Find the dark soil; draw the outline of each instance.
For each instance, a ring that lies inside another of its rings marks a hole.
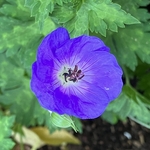
[[[79,138],[82,143],[81,145],[67,145],[66,148],[59,147],[45,146],[40,149],[41,150],[150,150],[150,130],[145,128],[134,122],[130,120],[126,120],[128,121],[124,123],[119,121],[116,125],[112,125],[106,122],[99,118],[98,119],[92,120],[86,120],[82,121],[83,125],[83,133],[81,134],[77,133],[73,134],[78,138]]]

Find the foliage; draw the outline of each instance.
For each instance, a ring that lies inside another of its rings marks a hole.
[[[11,128],[14,122],[15,118],[14,116],[4,116],[1,112],[0,114],[0,126],[1,130],[0,139],[0,146],[2,150],[6,150],[11,149],[14,145],[15,143],[9,138],[11,135]]]
[[[13,142],[8,138],[10,135],[10,129],[13,124],[14,117],[11,117],[2,115],[3,112],[6,115],[10,114],[15,116],[15,125],[35,126],[40,125],[47,126],[53,132],[57,125],[59,127],[73,127],[81,132],[81,125],[78,119],[73,118],[69,118],[69,123],[67,117],[54,115],[54,113],[50,118],[50,113],[43,109],[38,103],[35,97],[30,90],[31,64],[35,61],[37,48],[42,38],[58,26],[64,26],[69,30],[71,37],[75,37],[84,34],[97,36],[103,39],[106,44],[111,48],[111,51],[117,58],[124,71],[124,80],[125,82],[123,90],[119,97],[109,105],[102,117],[109,122],[116,123],[119,119],[124,120],[128,117],[148,128],[150,128],[150,121],[149,117],[150,113],[150,81],[149,83],[150,75],[149,67],[150,61],[150,52],[149,48],[150,42],[150,14],[147,9],[146,6],[150,4],[149,0],[129,0],[125,1],[115,0],[113,2],[110,0],[53,0],[1,0],[0,3],[0,80],[0,128],[4,127],[6,129],[0,137],[0,143],[4,141],[8,142],[8,147],[3,149],[7,149],[13,146]]]

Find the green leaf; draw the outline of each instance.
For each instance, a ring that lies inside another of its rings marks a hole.
[[[10,57],[13,53],[13,55],[23,46],[28,46],[31,41],[35,39],[37,36],[39,39],[40,35],[38,32],[39,31],[36,24],[31,24],[30,22],[24,23],[22,23],[22,22],[12,18],[0,17],[0,21],[2,25],[2,28],[0,28],[1,35],[0,36],[1,39],[0,44],[0,52],[4,52],[2,51],[9,49],[10,53],[9,51],[8,53]],[[15,52],[11,52],[11,51],[15,50]]]
[[[73,8],[73,6],[69,3],[70,4],[65,4],[62,6],[57,5],[59,6],[56,5],[54,11],[51,16],[56,23],[59,24],[65,23],[72,19],[75,15],[75,8]]]
[[[125,1],[115,0],[115,2],[116,2],[122,6],[122,7],[125,11],[130,13],[135,17],[142,22],[146,22],[149,18],[150,20],[150,15],[147,9],[142,8],[141,6],[148,6],[146,5],[150,4],[150,1],[148,0],[143,0],[129,1],[131,0]]]
[[[10,59],[12,58],[6,59],[6,56],[4,54],[0,54],[0,78],[1,82],[0,87],[2,92],[13,89],[18,88],[21,86],[22,82],[22,77],[24,73],[24,70],[18,66],[20,65],[18,64],[16,59]],[[6,103],[10,101],[4,100],[5,104]]]
[[[34,105],[34,111],[33,113],[34,119],[32,119],[30,125],[34,126],[38,124],[38,125],[43,126],[41,125],[46,125],[52,133],[53,132],[59,127],[57,127],[52,123],[52,122],[50,118],[51,118],[50,115],[49,111],[48,111],[41,107],[39,103],[38,104],[37,99],[35,99],[36,103]]]
[[[81,134],[83,133],[82,128],[82,124],[79,118],[73,117],[71,117],[72,120],[75,125],[75,127],[76,127],[78,132]]]
[[[116,113],[121,111],[126,102],[126,96],[125,98],[124,94],[121,94],[117,99],[108,105],[107,109],[108,111],[112,111],[116,112]],[[120,101],[120,99],[121,99],[121,100]]]
[[[69,30],[72,37],[80,36],[82,34],[87,34],[87,35],[89,34],[88,23],[89,23],[88,20],[88,12],[86,8],[85,4],[82,4],[78,11],[76,13],[75,17],[69,21],[64,24],[64,28],[65,27]],[[70,15],[70,19],[73,15],[71,17],[71,13]]]
[[[111,111],[117,114],[118,114],[119,118],[124,119],[122,120],[126,119],[126,118],[129,114],[132,108],[131,105],[131,101],[127,99],[129,98],[123,93],[116,99],[116,100],[109,104],[109,106],[107,108],[108,111]]]
[[[52,115],[51,117],[50,112],[44,109],[43,109],[37,102],[35,106],[34,104],[34,119],[31,124],[32,126],[38,124],[38,125],[42,125],[44,124],[48,127],[51,132],[53,132],[59,127],[63,126],[62,128],[72,127],[73,129],[74,127],[75,131],[77,131],[81,133],[82,133],[82,126],[80,120],[74,117],[70,117],[65,115],[65,117],[64,115],[62,119],[62,117],[60,115],[52,113]],[[66,121],[63,118],[67,118],[67,120],[66,125],[62,125],[61,126],[61,122]],[[58,122],[57,121],[58,118],[61,118]],[[54,118],[52,118],[53,115]],[[71,126],[70,125],[71,123]]]
[[[14,0],[16,1],[12,0],[6,0],[8,1],[4,3],[0,9],[0,13],[1,13],[6,16],[12,17],[23,21],[32,20],[33,20],[30,16],[30,12],[28,8],[24,7],[24,0]]]
[[[67,115],[60,115],[56,113],[52,112],[51,113],[51,120],[54,125],[61,128],[66,128],[71,127],[76,131],[78,131],[71,117]]]
[[[105,111],[102,115],[102,119],[112,124],[116,124],[118,122],[118,118],[116,114],[117,113],[115,113],[111,111]]]
[[[0,102],[4,104],[5,105],[10,105],[10,107],[9,109],[11,113],[16,115],[16,121],[17,123],[21,123],[25,125],[30,125],[30,123],[32,119],[32,117],[28,117],[34,112],[34,109],[31,107],[29,106],[34,106],[34,103],[37,102],[33,100],[33,96],[31,92],[30,92],[28,88],[29,86],[29,80],[25,79],[23,79],[23,83],[22,85],[18,87],[13,89],[14,90],[8,89],[7,91],[7,89],[3,91],[3,95],[1,96],[0,97]]]
[[[150,101],[149,101],[143,96],[135,90],[135,89],[128,85],[125,85],[122,93],[116,100],[109,104],[109,105],[106,112],[107,116],[105,114],[105,120],[108,120],[110,117],[112,115],[107,113],[111,112],[115,113],[120,119],[126,119],[124,118],[128,117],[132,119],[138,123],[148,128],[150,128],[150,118],[149,120],[150,113],[150,109],[149,111],[150,105]],[[121,103],[121,107],[120,105]]]
[[[134,15],[137,16],[138,19],[142,22],[147,22],[148,19],[150,19],[150,12],[149,14],[148,10],[144,9],[136,9],[139,10],[135,12],[138,13]]]
[[[57,1],[49,0],[43,0],[45,1],[39,0],[25,0],[25,6],[30,8],[31,12],[31,16],[34,16],[35,17],[35,21],[38,22],[40,30],[43,30],[45,23],[45,22],[47,18],[51,19],[48,17],[50,12],[51,13],[52,13],[54,9],[55,4],[61,5],[63,4],[62,0],[55,0]]]
[[[3,5],[4,1],[5,0],[0,0],[0,7]]]
[[[33,6],[34,0],[25,0],[25,6],[27,7],[31,7],[32,4]]]
[[[1,128],[0,137],[0,146],[1,150],[7,150],[12,149],[15,144],[9,137],[11,136],[11,128],[14,122],[15,118],[14,116],[8,116],[10,117],[6,116],[3,116],[0,112],[0,130]]]
[[[21,124],[26,126],[35,125],[45,125],[53,131],[54,130],[56,129],[52,123],[50,119],[50,117],[49,112],[42,108],[38,103],[38,101],[34,96],[31,91],[29,87],[31,86],[29,85],[30,81],[31,80],[23,78],[23,83],[21,86],[21,87],[5,91],[3,91],[3,95],[0,96],[0,103],[1,103],[5,106],[9,107],[10,113],[16,115],[16,123]]]
[[[23,63],[25,68],[29,68],[30,69],[32,64],[35,60],[36,56],[36,52],[37,48],[40,43],[43,36],[44,35],[46,35],[55,28],[55,27],[54,23],[50,20],[46,20],[45,22],[45,26],[43,30],[43,33],[40,33],[39,28],[37,23],[31,22],[23,22],[12,18],[4,17],[0,17],[0,21],[2,25],[2,26],[0,29],[0,53],[6,51],[6,56],[8,57],[13,56],[17,54],[21,62],[22,63]]]
[[[123,8],[124,9],[128,12],[128,11],[132,11],[133,12],[137,10],[135,9],[140,7],[138,6],[148,6],[146,5],[150,4],[150,1],[148,0],[139,0],[133,1],[129,0],[123,1],[117,0],[113,0],[114,2],[120,4]]]
[[[106,36],[106,29],[108,29],[114,32],[118,32],[118,26],[122,28],[124,27],[124,24],[132,24],[139,23],[139,21],[128,13],[127,13],[123,10],[122,10],[120,5],[116,4],[111,2],[111,0],[105,0],[97,2],[95,1],[89,0],[88,3],[88,7],[90,11],[89,13],[90,18],[89,19],[91,23],[90,25],[90,29],[93,33],[93,29],[97,34],[98,32],[100,33],[104,36]]]
[[[78,36],[82,34],[88,34],[89,32],[89,27],[92,32],[100,33],[104,36],[106,36],[106,29],[116,32],[118,31],[118,26],[122,28],[126,27],[125,26],[124,24],[132,24],[139,23],[139,21],[128,13],[127,13],[123,10],[120,8],[122,7],[117,4],[113,3],[109,0],[104,0],[98,1],[94,0],[88,0],[86,1],[71,3],[64,4],[63,6],[57,6],[54,10],[52,17],[53,17],[55,22],[58,24],[62,23],[69,31],[70,32],[72,37],[74,37]]]
[[[1,91],[0,98],[0,105],[2,105],[5,109],[8,108],[10,113],[15,115],[16,117],[16,123],[28,126],[31,125],[45,125],[50,128],[51,128],[52,131],[56,129],[57,128],[52,125],[50,118],[49,112],[44,109],[39,105],[38,101],[35,97],[31,91],[30,86],[30,79],[26,78],[28,77],[24,75],[25,70],[20,67],[16,58],[12,59],[13,58],[7,58],[4,54],[0,54],[0,81],[0,87]]]
[[[137,1],[133,1],[133,3],[138,4],[140,6],[148,6],[146,5],[150,4],[150,1],[148,0],[135,0]]]
[[[139,4],[143,2],[142,1],[136,2],[138,1],[134,2],[128,1],[129,2],[123,1],[116,1],[121,5],[123,9],[132,14],[142,22],[140,25],[128,26],[124,29],[122,29],[116,34],[109,33],[109,36],[105,39],[104,40],[110,47],[113,53],[114,53],[118,60],[121,65],[124,65],[128,67],[132,70],[134,71],[138,63],[137,57],[139,57],[142,61],[147,63],[150,64],[150,53],[148,47],[148,46],[150,43],[150,33],[149,35],[150,28],[149,23],[146,22],[150,19],[150,14],[148,13],[146,9],[140,8]]]
[[[142,61],[143,62],[150,64],[150,52],[148,46],[150,43],[150,35],[149,33],[144,31],[145,30],[144,28],[146,27],[145,24],[141,24],[133,27],[131,26],[129,26],[122,30],[120,30],[120,32],[116,34],[112,34],[105,39],[104,39],[109,47],[110,47],[112,52],[117,58],[117,59],[121,65],[124,65],[128,67],[132,70],[134,71],[136,67],[138,64],[137,57],[139,57]]]

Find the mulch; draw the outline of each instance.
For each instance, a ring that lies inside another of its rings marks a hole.
[[[148,129],[128,119],[126,120],[128,121],[124,122],[119,121],[116,125],[112,125],[107,122],[106,122],[100,118],[96,118],[98,119],[90,120],[84,120],[82,121],[83,127],[83,132],[82,134],[76,133],[73,134],[80,140],[82,144],[80,145],[76,145],[68,144],[68,145],[64,147],[60,146],[55,147],[53,146],[45,146],[39,149],[40,150],[150,150],[150,129]]]

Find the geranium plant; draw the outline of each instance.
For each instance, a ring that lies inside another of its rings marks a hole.
[[[82,132],[82,129],[80,120],[87,119],[102,118],[110,123],[115,124],[120,120],[124,121],[128,117],[146,127],[150,128],[149,110],[150,106],[150,86],[149,81],[150,75],[149,71],[150,57],[149,45],[150,43],[149,23],[150,15],[148,11],[149,0],[124,1],[116,0],[112,1],[108,0],[58,0],[54,1],[50,0],[2,0],[0,3],[0,128],[4,129],[0,137],[0,148],[6,150],[10,149],[14,146],[14,142],[9,138],[14,133],[22,133],[23,126],[29,127],[46,126],[52,133],[59,128],[66,128],[71,127],[76,131]],[[6,140],[9,144],[3,144]]]

